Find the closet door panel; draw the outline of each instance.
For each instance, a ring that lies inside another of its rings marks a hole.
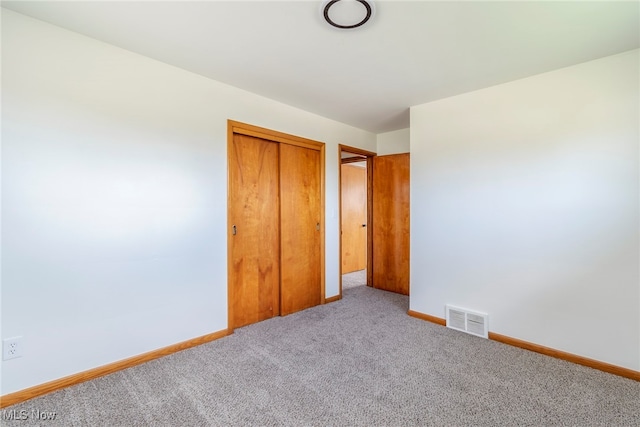
[[[258,138],[234,133],[229,155],[229,239],[230,245],[229,276],[230,326],[234,328],[264,320],[279,314],[280,258],[279,173],[278,144]]]
[[[320,151],[303,147],[280,143],[280,163],[281,259],[281,314],[285,315],[317,305],[321,303],[321,199],[321,156]]]

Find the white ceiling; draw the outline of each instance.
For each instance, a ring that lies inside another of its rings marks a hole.
[[[4,7],[211,78],[353,126],[377,133],[409,127],[408,107],[633,49],[640,47],[639,2],[541,1],[534,2],[502,1],[489,2],[381,1],[375,2],[376,12],[369,24],[357,30],[339,30],[331,27],[321,19],[321,1],[148,1],[72,2],[50,1],[2,1]]]

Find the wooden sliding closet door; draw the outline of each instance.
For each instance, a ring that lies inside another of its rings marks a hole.
[[[409,295],[409,214],[410,208],[409,173],[410,161],[409,154],[399,154],[395,155],[377,156],[373,158],[373,288]]]
[[[228,238],[230,243],[229,295],[230,327],[234,328],[261,321],[279,314],[280,260],[279,172],[278,144],[258,138],[234,133],[229,155],[229,193],[234,196],[229,198],[229,211],[231,227]]]
[[[229,120],[228,125],[228,292],[229,330],[279,315],[286,315],[324,302],[324,211],[324,144],[314,141]]]
[[[321,220],[321,154],[318,150],[280,143],[280,178],[281,216],[281,314],[285,315],[317,305],[321,303]]]

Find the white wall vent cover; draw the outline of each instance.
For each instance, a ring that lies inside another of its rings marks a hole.
[[[485,338],[488,338],[488,314],[469,310],[449,305],[446,305],[446,326],[450,328]]]

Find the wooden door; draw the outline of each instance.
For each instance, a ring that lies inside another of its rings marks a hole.
[[[373,157],[373,287],[380,289],[408,295],[409,290],[409,154],[398,154]]]
[[[342,274],[365,269],[367,261],[367,173],[366,168],[357,166],[353,164],[341,164],[341,222]]]
[[[280,170],[281,232],[281,314],[285,315],[317,305],[321,303],[321,235],[321,154],[318,150],[280,143],[280,156],[281,166]]]
[[[229,147],[229,221],[231,225],[228,236],[229,244],[229,319],[231,328],[239,327],[266,319],[279,314],[280,258],[279,176],[278,144],[258,138],[239,134],[233,134],[233,140]]]

